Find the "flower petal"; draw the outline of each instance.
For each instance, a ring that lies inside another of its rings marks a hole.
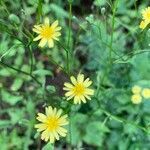
[[[68,88],[72,89],[73,87],[73,85],[69,83],[66,83],[65,81],[64,86],[66,86]]]
[[[46,45],[47,41],[45,38],[42,38],[39,44],[40,47],[44,47]]]
[[[89,87],[92,83],[93,82],[88,80],[90,79],[88,78],[83,82],[85,83],[83,83],[85,87]]]
[[[94,95],[94,90],[92,89],[87,88],[85,91],[85,94],[88,95]]]
[[[37,37],[33,39],[33,41],[37,41],[41,39],[42,38],[40,34],[38,37],[37,35]]]
[[[55,31],[59,31],[63,28],[60,27],[56,27]]]
[[[81,100],[79,96],[75,96],[74,99],[74,104],[80,104],[81,102]]]
[[[79,83],[83,83],[84,79],[84,75],[83,74],[79,74],[77,77],[78,84]]]
[[[57,129],[57,133],[64,137],[66,136],[67,130],[64,128],[60,127]]]
[[[47,125],[43,123],[38,123],[40,124],[36,124],[35,127],[35,128],[39,128],[36,130],[39,131],[39,132],[45,130],[47,127]]]
[[[47,117],[52,116],[53,112],[53,108],[50,106],[48,107],[46,107],[45,109],[46,115],[49,116]]]
[[[65,95],[66,97],[74,95],[74,92],[72,91],[68,91],[70,92],[66,92]]]
[[[37,121],[38,120],[42,122],[45,122],[47,118],[46,115],[42,114],[43,113],[38,113]]]
[[[41,135],[41,139],[46,141],[47,141],[48,138],[49,140],[49,134],[48,130],[44,130],[46,131],[43,131]],[[45,139],[46,139],[47,140],[45,140]]]
[[[55,47],[54,46],[54,42],[51,38],[50,40],[49,38],[48,43],[49,48]]]
[[[51,27],[54,28],[56,28],[58,25],[58,20],[57,20],[53,23],[52,23]]]
[[[70,78],[72,83],[75,85],[76,85],[77,81],[74,76],[71,76]]]
[[[44,20],[44,24],[48,26],[49,26],[49,18],[47,16]]]

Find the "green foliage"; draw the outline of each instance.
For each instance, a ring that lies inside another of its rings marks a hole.
[[[53,1],[47,0],[28,0],[24,1],[16,0],[0,0],[0,71],[0,149],[5,150],[29,150],[40,149],[44,150],[63,149],[112,150],[150,150],[150,142],[150,99],[146,99],[142,97],[142,102],[138,105],[132,104],[131,99],[132,94],[131,89],[133,85],[138,85],[142,88],[150,88],[150,41],[149,30],[146,29],[142,31],[138,28],[142,17],[140,13],[143,8],[148,7],[149,2],[146,0],[141,1],[131,0],[117,0],[113,1],[105,0],[84,1],[80,0],[70,0],[66,1],[62,0]],[[39,112],[44,112],[44,108],[49,105],[61,108],[69,115],[68,133],[66,138],[62,138],[53,145],[49,143],[45,143],[41,141],[39,132],[38,135],[34,126],[36,122],[36,114]],[[96,93],[88,103],[77,106],[70,101],[66,101],[64,96],[63,83],[69,80],[69,76],[79,74],[77,73],[82,72],[93,81],[93,87]],[[33,41],[35,35],[32,31],[33,26],[42,22],[46,16],[50,18],[50,22],[58,20],[61,27],[62,27],[60,41],[55,43],[55,47],[52,49],[46,47],[42,49],[38,47],[38,42]]]

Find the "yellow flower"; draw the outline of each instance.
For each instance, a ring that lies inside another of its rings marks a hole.
[[[149,23],[145,21],[141,21],[140,26],[138,26],[142,29],[145,29],[146,27]]]
[[[135,94],[140,94],[141,90],[141,87],[136,85],[132,87],[132,92]]]
[[[144,90],[143,88],[142,95],[145,99],[146,98],[150,98],[150,89],[146,88]]]
[[[42,140],[46,141],[50,140],[50,143],[54,143],[55,139],[58,140],[60,135],[64,137],[66,136],[67,131],[66,129],[61,126],[63,126],[68,124],[67,117],[69,116],[65,115],[61,116],[62,112],[61,108],[60,110],[59,108],[58,112],[56,108],[53,109],[50,105],[49,107],[46,107],[45,111],[46,115],[42,114],[43,113],[38,113],[38,115],[37,120],[41,122],[41,123],[35,125],[35,128],[38,128],[37,131],[40,132],[42,131],[41,138]]]
[[[93,82],[89,80],[91,79],[87,78],[88,79],[84,80],[84,76],[83,74],[79,74],[77,77],[77,79],[73,76],[70,77],[70,79],[72,83],[64,83],[64,87],[65,86],[63,89],[67,91],[65,94],[66,97],[68,97],[67,100],[69,100],[73,98],[74,98],[74,104],[81,104],[81,102],[86,103],[86,99],[91,100],[90,96],[93,95],[94,95],[94,90],[89,88],[89,87],[92,83]]]
[[[132,95],[131,99],[132,103],[137,104],[141,103],[142,102],[142,98],[139,94],[135,94],[133,95]]]
[[[150,21],[150,7],[146,8],[142,11],[142,13],[143,19],[146,20]]]
[[[58,37],[62,34],[59,32],[61,29],[60,25],[59,27],[58,25],[58,21],[56,21],[50,25],[49,20],[50,19],[46,18],[45,17],[44,24],[36,25],[34,25],[33,31],[37,33],[38,35],[37,37],[32,40],[36,41],[40,40],[39,46],[42,47],[44,47],[47,43],[48,45],[49,49],[50,48],[54,47],[54,40],[59,41]]]
[[[150,7],[146,8],[142,11],[143,22],[142,20],[139,27],[142,29],[145,29],[148,24],[150,23]]]

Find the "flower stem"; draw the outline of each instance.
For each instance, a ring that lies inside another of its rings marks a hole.
[[[69,58],[70,54],[69,56],[70,52],[72,55],[70,43],[71,35],[71,28],[72,14],[72,4],[69,0],[69,28],[68,41],[67,43],[68,51],[66,51],[66,56],[67,70],[68,74],[70,74],[70,67],[69,62],[70,60]]]

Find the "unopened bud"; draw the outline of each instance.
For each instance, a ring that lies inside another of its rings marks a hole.
[[[9,16],[9,20],[13,23],[18,24],[20,24],[20,20],[18,16],[14,14],[10,14]]]
[[[73,3],[73,0],[68,0],[69,3]]]
[[[102,7],[101,10],[101,14],[104,15],[106,11],[105,7]]]

